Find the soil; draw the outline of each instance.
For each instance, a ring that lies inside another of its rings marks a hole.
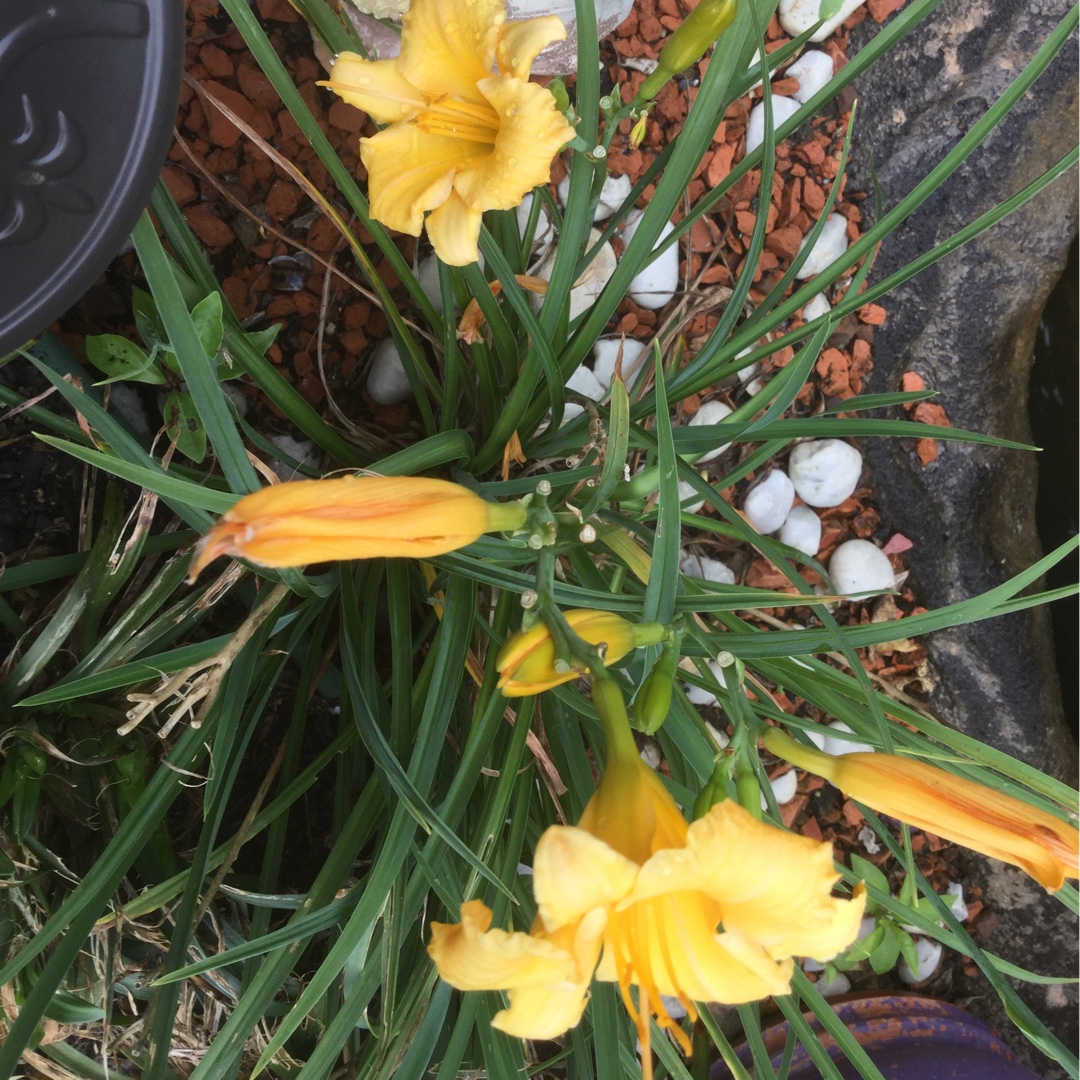
[[[409,405],[378,406],[364,393],[365,368],[373,346],[388,332],[385,316],[357,284],[359,274],[333,225],[264,150],[206,104],[193,83],[228,105],[342,209],[333,184],[215,0],[188,0],[186,70],[174,141],[162,175],[209,259],[227,298],[250,329],[278,322],[282,328],[268,355],[281,375],[336,426],[335,409],[389,445],[408,440],[416,419]],[[751,301],[759,302],[776,282],[824,206],[825,192],[836,172],[853,96],[846,94],[777,148],[777,172],[772,191],[762,196],[758,169],[692,231],[682,253],[683,295],[659,313],[623,300],[612,329],[647,340],[663,329],[679,328],[691,353],[716,324],[725,290],[743,269],[749,233],[765,197],[768,217],[767,243],[755,271]],[[0,546],[10,563],[76,551],[84,469],[36,440],[25,417],[0,417]],[[257,0],[254,8],[310,109],[348,167],[363,181],[356,140],[371,129],[365,116],[315,84],[324,76],[306,25],[285,0]],[[874,330],[888,317],[886,308],[871,303],[839,323],[792,410],[806,416],[857,394],[872,367]],[[130,290],[143,282],[133,254],[120,255],[97,284],[53,329],[75,356],[82,357],[87,334],[114,333],[134,336]],[[786,823],[885,866],[887,855],[868,852],[858,836],[865,823],[855,807],[821,781],[802,776],[795,799],[783,808]],[[622,61],[655,58],[660,35],[685,17],[683,0],[639,0],[631,17],[601,46],[609,81],[634,89],[644,77]],[[661,92],[640,149],[623,148],[610,156],[612,171],[637,178],[681,128],[707,60]],[[856,537],[874,539],[902,574],[906,538],[875,509],[872,489],[863,485],[844,504],[823,514],[823,563],[838,543]],[[731,105],[687,192],[686,208],[726,176],[742,153],[752,95]],[[897,629],[897,641],[863,656],[864,667],[905,693],[922,697],[926,652]],[[729,562],[742,583],[767,588],[790,587],[774,566],[750,551],[710,540],[709,554]],[[913,841],[920,867],[939,891],[961,875],[958,850],[918,832]],[[902,587],[898,597],[842,606],[837,616],[843,624],[902,618],[923,610],[910,590]],[[872,0],[824,45],[837,70],[846,63],[847,33],[861,19],[885,20],[904,0]],[[975,972],[958,957],[945,962],[925,991],[972,997]],[[273,406],[249,386],[250,421],[266,434],[293,434]],[[44,388],[20,360],[0,371],[6,385],[31,398]],[[736,405],[745,391],[738,382],[714,388],[681,404],[682,423],[713,395]],[[853,241],[860,235],[862,193],[844,191],[838,206]],[[378,272],[404,309],[406,293],[374,245],[368,245]],[[763,619],[808,624],[814,612],[795,605],[763,612]],[[910,415],[931,425],[949,423],[939,406],[918,405]],[[974,889],[970,899],[969,930],[991,916]],[[815,715],[806,704],[776,690],[775,701],[786,712]],[[928,436],[910,447],[923,463],[933,460],[937,444]],[[791,361],[791,349],[779,351],[762,365],[763,376]],[[775,19],[766,31],[769,52],[788,42]],[[895,972],[883,978],[862,976],[855,985],[896,986]],[[412,261],[420,254],[418,240],[401,236],[400,249]],[[737,507],[752,476],[724,493]],[[772,91],[782,96],[796,90],[795,80],[779,78]],[[30,609],[43,609],[49,597],[23,597]]]

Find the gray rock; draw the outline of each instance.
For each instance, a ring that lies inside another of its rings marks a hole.
[[[1076,175],[1067,175],[993,230],[901,286],[887,300],[888,319],[875,335],[875,366],[867,391],[897,390],[904,371],[914,370],[938,391],[954,426],[1028,442],[1027,391],[1034,337],[1044,301],[1060,273],[1077,224]],[[860,78],[853,189],[870,190],[870,154],[886,207],[894,206],[949,150],[1009,85],[1068,10],[1068,0],[947,0],[887,58]],[[939,459],[923,469],[905,444],[892,440],[867,440],[865,449],[876,497],[888,516],[916,543],[907,558],[920,599],[932,608],[976,596],[1030,565],[1041,554],[1034,524],[1036,455],[971,445],[942,444]],[[931,707],[940,719],[1054,775],[1074,782],[1077,754],[1065,725],[1045,611],[1025,612],[932,635],[927,641],[937,679]],[[1030,182],[1061,157],[1077,127],[1076,41],[1070,42],[1000,127],[882,248],[872,276],[883,278]],[[1022,890],[1009,872],[1012,888],[988,891],[1001,928],[1025,926],[1025,933],[987,932],[983,947],[1033,971],[1069,973],[1076,969],[1076,922],[1036,885]],[[1077,1042],[1076,988],[1053,988],[1019,985],[1021,995],[1067,1046]],[[1048,1077],[1064,1076],[1019,1036],[984,981],[968,1007],[986,1016],[1031,1068]],[[853,37],[856,50],[874,30],[868,19]]]

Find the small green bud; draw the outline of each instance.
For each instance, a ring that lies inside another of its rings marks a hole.
[[[651,736],[661,727],[669,714],[673,691],[674,680],[679,658],[679,642],[682,634],[672,634],[667,640],[658,659],[636,695],[633,705],[635,728]]]
[[[548,89],[555,99],[556,107],[559,112],[566,113],[570,106],[570,101],[569,96],[562,78],[554,78],[548,85]]]

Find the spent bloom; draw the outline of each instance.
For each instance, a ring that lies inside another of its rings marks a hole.
[[[650,1013],[690,1052],[689,1039],[669,1015],[662,999],[675,997],[695,1020],[695,1000],[737,1004],[789,993],[794,956],[832,957],[856,939],[865,903],[861,885],[850,901],[830,895],[837,879],[830,846],[759,821],[735,802],[723,801],[689,825],[659,778],[639,758],[617,687],[611,679],[596,680],[592,692],[607,735],[608,761],[601,783],[576,826],[552,826],[541,835],[535,852],[533,878],[538,914],[529,933],[490,930],[492,911],[476,899],[461,906],[459,925],[433,923],[429,951],[445,981],[462,990],[506,990],[511,1004],[492,1019],[495,1027],[522,1038],[550,1038],[577,1024],[585,1008],[590,977],[617,983],[646,1048]],[[639,987],[637,1008],[628,992],[631,985]]]
[[[273,485],[243,497],[198,541],[189,577],[192,581],[204,567],[221,555],[232,555],[265,567],[294,567],[322,561],[382,557],[428,558],[463,547],[488,531],[517,529],[525,520],[525,511],[518,503],[490,503],[465,487],[447,481],[418,477],[349,476],[340,478],[294,481]]]
[[[527,630],[516,633],[508,638],[497,658],[496,667],[500,674],[498,687],[508,698],[536,694],[580,677],[582,672],[578,670],[558,671],[555,666],[555,643],[546,625],[539,623]],[[621,659],[636,647],[658,643],[666,636],[667,628],[658,623],[634,624],[613,613],[589,609],[573,609],[563,614],[573,632],[593,646],[605,645],[603,663],[608,666]]]
[[[1048,890],[1057,890],[1068,878],[1080,877],[1080,831],[1054,815],[978,783],[920,761],[884,753],[853,753],[833,756],[801,744],[773,727],[762,738],[769,751],[808,771],[825,778],[850,797],[882,813],[1002,861],[1021,867]]]
[[[400,55],[392,60],[368,61],[350,52],[339,53],[326,86],[386,128],[372,137],[360,139],[361,157],[368,172],[371,216],[388,227],[418,237],[426,221],[427,233],[438,257],[450,265],[466,265],[477,260],[482,211],[515,208],[529,190],[549,179],[552,156],[575,134],[548,90],[527,80],[533,60],[545,46],[564,39],[567,31],[556,15],[507,22],[503,0],[415,0],[403,18]]]

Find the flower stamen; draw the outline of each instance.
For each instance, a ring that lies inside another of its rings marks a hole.
[[[490,106],[468,102],[458,99],[444,97],[431,103],[416,116],[414,123],[427,134],[439,135],[482,144],[488,148],[494,147],[498,133],[500,123],[498,115]]]

